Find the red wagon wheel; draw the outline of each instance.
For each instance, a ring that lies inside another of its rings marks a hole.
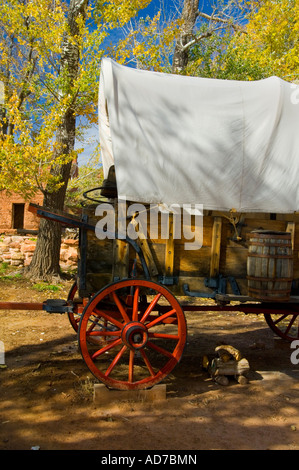
[[[71,324],[76,333],[78,331],[78,327],[82,312],[80,315],[79,312],[79,305],[81,305],[76,302],[76,297],[78,290],[77,286],[77,282],[75,281],[72,286],[69,292],[68,296],[67,301],[74,301],[74,306],[72,311],[68,313],[68,318]]]
[[[108,387],[121,390],[142,389],[150,388],[166,377],[180,360],[185,346],[187,330],[184,313],[179,303],[170,291],[163,286],[151,281],[135,279],[114,282],[97,293],[86,306],[80,321],[78,334],[79,344],[84,361],[92,373]]]
[[[291,342],[292,341],[299,338],[299,312],[287,313],[282,312],[277,314],[264,314],[265,318],[268,325],[277,335],[283,339]]]

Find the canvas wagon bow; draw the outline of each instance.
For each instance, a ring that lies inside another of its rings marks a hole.
[[[40,308],[50,312],[66,313],[78,337],[79,346],[85,363],[92,373],[109,388],[124,389],[143,389],[151,387],[163,380],[181,359],[187,336],[186,316],[192,311],[237,312],[263,314],[270,328],[284,340],[299,339],[299,302],[298,289],[299,271],[298,248],[299,199],[298,186],[299,164],[299,107],[293,100],[294,86],[275,77],[256,82],[238,82],[185,77],[131,69],[106,59],[102,62],[99,99],[99,117],[100,139],[105,181],[101,197],[93,196],[93,190],[88,191],[81,217],[53,212],[46,208],[30,205],[35,214],[78,228],[80,234],[78,272],[77,279],[66,300],[52,300],[37,304],[2,303],[0,308]],[[202,298],[213,299],[213,305],[203,304]]]

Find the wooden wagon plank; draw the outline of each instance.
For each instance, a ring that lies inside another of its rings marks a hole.
[[[168,220],[168,229],[167,231],[168,235],[168,239],[166,240],[165,249],[165,275],[168,276],[173,276],[174,268],[174,241],[173,228],[174,230],[173,223],[173,216],[174,215],[170,214]]]
[[[139,245],[141,248],[143,252],[143,254],[151,275],[154,276],[158,275],[158,270],[150,247],[147,239],[141,239],[139,243]]]
[[[120,279],[127,278],[129,273],[129,244],[122,240],[118,240],[114,239],[113,242],[113,260],[112,275],[112,279]]]
[[[210,276],[211,278],[215,277],[219,275],[220,258],[221,244],[222,219],[221,217],[215,217],[213,225],[212,238],[211,252],[210,265]]]
[[[286,228],[286,232],[292,233],[291,234],[292,251],[293,249],[294,251],[295,243],[295,222],[288,222]]]

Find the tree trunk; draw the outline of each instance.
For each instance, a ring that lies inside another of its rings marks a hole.
[[[61,224],[45,219],[41,219],[40,224],[39,233],[34,254],[30,266],[26,268],[25,275],[33,279],[42,279],[48,281],[60,276],[60,257],[61,235]],[[78,74],[80,54],[77,40],[79,33],[79,29],[77,21],[80,17],[86,19],[86,8],[88,4],[88,0],[71,0],[68,13],[68,33],[64,39],[63,48],[63,52],[61,58],[61,73],[65,77],[64,90],[61,96],[71,93],[73,86]],[[56,134],[56,142],[59,144],[56,156],[60,154],[69,154],[74,150],[75,142],[76,120],[74,105],[73,102],[64,113]],[[60,177],[63,184],[58,191],[52,192],[47,187],[44,193],[44,198],[43,205],[49,209],[63,210],[66,191],[73,161],[66,164],[52,166],[51,173]]]
[[[184,47],[189,43],[193,36],[193,31],[198,14],[198,10],[199,0],[184,0],[184,4],[181,17],[182,23],[180,36],[178,38],[176,43],[175,48],[172,64],[172,73],[178,74],[183,72],[186,67],[188,63],[188,59],[189,49]]]

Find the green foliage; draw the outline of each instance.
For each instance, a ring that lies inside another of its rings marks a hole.
[[[13,272],[15,268],[10,265],[10,264],[6,262],[2,262],[1,264],[0,262],[0,280],[5,281],[10,281],[17,280],[22,278],[22,275],[18,272]]]
[[[0,275],[1,275],[7,272],[8,266],[9,268],[9,263],[5,262],[2,262],[0,265]]]
[[[225,78],[243,80],[257,80],[275,75],[290,81],[298,79],[299,75],[299,3],[295,0],[264,0],[260,2],[252,2],[253,9],[248,17],[248,23],[246,29],[246,34],[242,34],[238,33],[234,34],[220,63],[218,69],[220,78]]]
[[[189,60],[185,72],[185,74],[192,76],[198,76],[208,78],[222,78],[222,70],[221,68],[222,62],[226,56],[226,52],[231,40],[231,30],[224,31],[222,35],[214,34],[192,47],[189,52]],[[203,35],[207,28],[205,24],[201,29]]]
[[[103,173],[102,168],[96,165],[94,166],[90,165],[84,165],[79,167],[79,174],[77,178],[73,178],[69,183],[67,190],[65,204],[68,207],[81,207],[81,203],[87,202],[83,195],[83,193],[94,188],[100,187],[103,181]]]
[[[20,279],[22,279],[22,275],[20,273],[16,273],[14,274],[9,274],[1,276],[0,277],[1,280],[7,280],[12,281]]]
[[[54,285],[45,283],[41,282],[42,283],[35,283],[32,287],[33,289],[38,291],[39,292],[48,292],[46,291],[55,292],[60,291],[63,287],[64,286],[56,284]]]

